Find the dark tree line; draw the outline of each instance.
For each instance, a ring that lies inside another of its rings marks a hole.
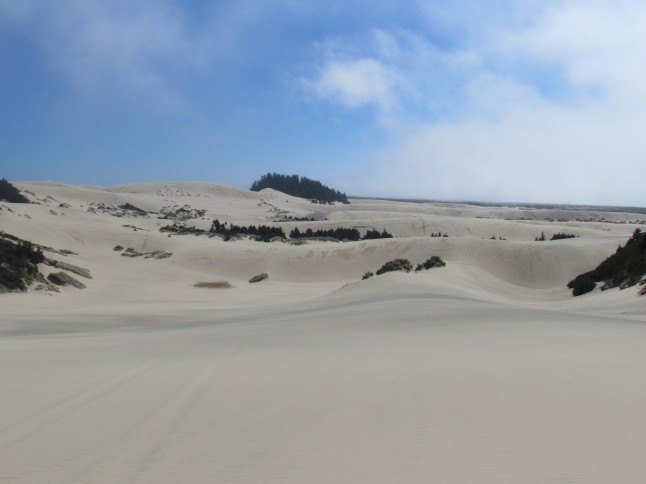
[[[578,237],[577,235],[569,233],[561,232],[560,232],[552,235],[552,237],[548,240],[558,240],[569,239]],[[535,241],[546,241],[547,239],[544,232],[543,233],[542,231],[540,236],[535,238]]]
[[[568,287],[573,290],[573,295],[577,296],[591,291],[595,288],[597,283],[604,282],[602,289],[617,287],[625,288],[636,285],[646,273],[646,234],[636,229],[631,237],[624,246],[620,246],[615,253],[606,259],[593,270],[580,275],[568,283]]]
[[[290,238],[298,239],[308,237],[328,237],[340,240],[349,240],[353,241],[379,239],[384,238],[393,238],[392,234],[388,233],[385,229],[381,232],[370,228],[362,238],[360,232],[354,228],[344,228],[322,229],[313,230],[309,228],[302,232],[296,226],[290,233]]]
[[[346,194],[324,185],[318,181],[296,175],[283,175],[276,173],[268,173],[252,183],[250,191],[259,191],[266,188],[271,188],[290,195],[317,201],[317,202],[330,203],[335,201],[339,201],[343,203],[349,203]]]
[[[363,238],[365,240],[378,239],[389,238],[393,238],[392,234],[389,233],[384,229],[381,233],[377,230],[373,229],[369,229],[366,233]]]
[[[226,222],[222,223],[217,219],[212,222],[212,225],[208,232],[212,234],[217,234],[228,240],[233,236],[246,235],[255,237],[262,241],[269,242],[272,238],[277,237],[285,239],[288,238],[282,228],[273,226],[261,225],[240,226]],[[344,228],[320,229],[315,230],[308,228],[303,232],[296,226],[289,234],[289,238],[294,239],[300,239],[310,237],[327,237],[339,240],[347,240],[354,241],[387,238],[393,238],[392,234],[388,233],[385,229],[381,232],[373,229],[367,231],[363,238],[360,232],[354,228]],[[191,234],[200,235],[206,233],[204,230],[182,224],[175,224],[161,227],[159,231],[181,234]]]
[[[361,234],[357,229],[351,228],[345,228],[323,229],[312,230],[311,228],[307,228],[303,233],[296,226],[290,233],[290,238],[298,239],[305,237],[329,237],[341,240],[348,239],[346,240],[357,241],[361,239]]]
[[[561,232],[553,234],[550,240],[558,240],[569,239],[578,237],[577,235],[568,233]]]
[[[233,224],[228,224],[227,222],[221,223],[217,219],[213,221],[210,232],[224,236],[225,240],[232,236],[243,235],[249,235],[257,237],[262,241],[269,242],[274,237],[287,238],[282,228],[264,225],[254,226],[256,225],[244,226],[240,226]]]
[[[3,177],[0,181],[0,200],[1,200],[13,203],[30,203],[28,198],[21,194],[19,190],[7,180]]]

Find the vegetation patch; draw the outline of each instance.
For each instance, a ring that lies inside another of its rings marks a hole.
[[[52,273],[48,275],[47,279],[54,284],[58,286],[66,286],[70,285],[79,289],[84,289],[86,286],[81,282],[76,279],[70,275],[66,273],[61,271],[61,272]]]
[[[434,268],[445,267],[446,263],[438,256],[432,256],[431,258],[427,259],[424,263],[420,264],[416,267],[415,271],[428,270]]]
[[[314,202],[321,203],[331,203],[337,201],[347,204],[349,204],[346,194],[324,185],[318,181],[296,175],[283,175],[276,173],[268,173],[252,183],[250,191],[259,191],[266,188],[270,188],[297,197],[308,199]]]
[[[256,225],[244,226],[233,225],[226,222],[222,223],[217,219],[213,221],[210,232],[218,234],[222,236],[227,240],[232,236],[243,235],[255,236],[259,241],[270,242],[272,238],[278,237],[283,239],[286,238],[283,228],[264,225],[254,226]]]
[[[315,237],[326,237],[341,240],[346,240],[357,241],[361,239],[361,234],[357,229],[353,228],[318,229],[316,231],[309,228],[302,232],[296,226],[290,233],[290,238],[295,239]]]
[[[158,218],[163,219],[168,219],[178,221],[184,221],[192,219],[203,219],[206,214],[206,209],[194,209],[189,205],[185,205],[181,207],[176,206],[162,208],[161,213],[163,214]]]
[[[369,271],[363,274],[365,275],[362,276],[362,280],[365,280],[369,278],[374,276],[375,275],[371,272]]]
[[[266,273],[262,273],[252,277],[249,281],[249,283],[256,283],[265,280],[269,278],[269,275]]]
[[[373,229],[369,229],[363,237],[364,240],[378,239],[393,238],[393,234],[388,233],[384,228],[382,232],[380,232],[377,230]]]
[[[591,291],[595,288],[597,283],[603,282],[601,290],[617,287],[623,289],[638,284],[646,273],[646,234],[636,229],[631,237],[624,246],[620,246],[615,253],[606,259],[593,270],[580,275],[568,283],[568,288],[572,289],[573,295],[577,296]]]
[[[3,177],[0,181],[0,201],[6,201],[12,203],[30,203],[29,199],[21,194],[20,190],[18,189],[7,180]]]
[[[134,249],[130,247],[125,250],[125,251],[121,253],[121,256],[129,257],[131,258],[142,257],[146,259],[152,259],[150,258],[159,259],[164,259],[172,256],[172,253],[161,251],[143,252],[139,252]]]
[[[387,262],[379,269],[376,272],[377,276],[387,272],[398,271],[410,272],[413,268],[411,262],[407,259],[402,258],[398,258]]]
[[[189,234],[200,235],[208,233],[206,231],[192,226],[188,226],[184,224],[179,224],[175,223],[175,224],[164,226],[160,228],[160,232],[166,232],[180,234]]]
[[[89,270],[70,264],[52,259],[46,258],[44,261],[45,264],[53,267],[68,271],[76,274],[88,279],[93,279],[89,271]]]
[[[198,282],[193,285],[194,287],[199,288],[222,289],[228,288],[232,288],[233,287],[229,282],[225,281],[215,281],[213,282]]]
[[[561,240],[566,239],[577,238],[578,236],[574,234],[568,233],[561,232],[553,234],[550,240]]]
[[[392,234],[388,233],[385,229],[381,232],[373,229],[368,230],[364,236],[362,237],[360,232],[354,228],[345,228],[321,229],[313,230],[309,228],[302,232],[296,227],[291,231],[289,235],[291,239],[311,238],[315,237],[320,238],[330,238],[338,240],[347,240],[354,241],[387,238],[393,238]]]
[[[129,203],[124,203],[126,204],[119,205],[118,208],[128,211],[133,212],[140,215],[144,215],[148,214],[148,212],[134,205]]]
[[[44,262],[45,258],[41,249],[35,247],[29,242],[20,240],[17,242],[3,236],[6,234],[0,234],[0,292],[13,292],[26,291],[27,287],[34,282],[44,282],[44,278],[38,269],[37,264]]]

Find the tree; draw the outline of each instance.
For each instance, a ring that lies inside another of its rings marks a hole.
[[[296,197],[304,198],[323,203],[330,203],[335,201],[339,201],[343,203],[349,203],[346,194],[326,186],[316,180],[312,180],[306,177],[300,177],[297,175],[284,175],[276,173],[267,173],[251,184],[250,191],[259,191],[266,188],[271,188]]]
[[[575,296],[591,291],[597,283],[604,282],[602,289],[617,287],[624,288],[636,285],[646,273],[646,233],[642,233],[639,229],[635,229],[632,236],[623,247],[619,246],[615,253],[608,257],[593,270],[580,275],[568,283],[568,287],[573,290]]]

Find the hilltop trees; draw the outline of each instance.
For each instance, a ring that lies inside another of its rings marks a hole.
[[[326,186],[316,180],[312,180],[306,177],[301,177],[297,175],[284,175],[276,173],[267,173],[252,183],[250,191],[259,191],[265,188],[271,188],[293,196],[314,200],[321,203],[330,203],[335,201],[339,201],[343,203],[349,203],[346,194]]]

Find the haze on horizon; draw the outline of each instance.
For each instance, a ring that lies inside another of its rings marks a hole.
[[[485,5],[474,0],[411,2],[403,8],[399,2],[277,1],[85,1],[0,0],[0,175],[15,180],[53,179],[62,182],[106,185],[140,181],[212,181],[247,188],[251,181],[267,171],[302,174],[354,195],[445,200],[511,201],[645,206],[642,176],[646,139],[641,132],[646,120],[646,40],[642,33],[646,18],[646,4],[633,0],[498,1]]]

